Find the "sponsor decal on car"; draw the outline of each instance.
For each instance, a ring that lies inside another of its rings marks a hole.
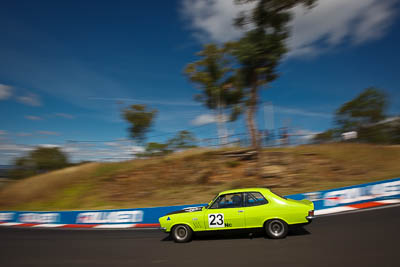
[[[182,209],[186,212],[190,212],[201,211],[202,209],[202,207],[190,207]]]

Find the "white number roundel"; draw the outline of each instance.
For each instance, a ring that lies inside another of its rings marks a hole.
[[[208,214],[208,220],[209,228],[219,228],[224,227],[224,214],[218,213],[216,214]]]

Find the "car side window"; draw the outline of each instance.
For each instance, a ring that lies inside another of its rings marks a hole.
[[[263,205],[268,203],[268,202],[261,193],[257,192],[247,192],[245,195],[245,203],[247,207]]]
[[[210,209],[215,209],[230,208],[234,208],[243,207],[243,198],[241,193],[235,193],[233,194],[228,194],[220,196],[211,206]]]

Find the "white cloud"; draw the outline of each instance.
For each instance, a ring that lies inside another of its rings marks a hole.
[[[360,44],[370,40],[377,39],[384,36],[394,17],[395,11],[393,7],[394,1],[389,0],[385,1],[377,0],[321,0],[314,9],[307,11],[300,7],[295,8],[295,17],[292,23],[293,34],[288,43],[291,50],[288,56],[299,56],[313,54],[318,54],[336,46],[344,44],[348,42],[352,44]]]
[[[113,147],[117,147],[121,145],[122,144],[120,144],[117,142],[105,142],[104,145]]]
[[[24,132],[20,132],[16,134],[17,136],[22,137],[32,136],[34,134],[30,133]]]
[[[139,99],[131,98],[115,98],[95,97],[90,97],[89,100],[110,101],[116,102],[117,103],[132,102],[144,104],[164,105],[179,106],[199,106],[202,104],[191,101],[174,101],[154,100]]]
[[[315,137],[315,135],[319,133],[320,132],[316,132],[306,129],[298,129],[300,130],[296,130],[294,134],[299,136],[301,140],[302,139],[306,141],[311,139]]]
[[[21,103],[26,104],[24,105],[37,106],[41,106],[42,104],[38,95],[31,93],[25,94],[27,95],[17,97],[17,100]]]
[[[249,10],[252,6],[244,5],[234,5],[232,0],[183,0],[181,11],[185,19],[189,20],[190,26],[194,31],[194,36],[203,42],[213,41],[224,42],[237,38],[241,35],[241,32],[232,25],[234,19],[237,15],[239,11]]]
[[[216,121],[216,119],[214,115],[210,114],[204,114],[197,116],[193,121],[192,119],[191,124],[198,126],[208,124],[217,122]]]
[[[10,96],[11,98],[12,92],[13,90],[11,86],[3,85],[5,84],[0,84],[0,100],[4,100],[9,98]]]
[[[52,131],[37,131],[38,134],[43,135],[59,136],[60,134],[60,133]]]
[[[10,143],[1,143],[0,141],[0,164],[9,165],[7,164],[12,164],[14,159],[18,157],[24,156],[27,152],[34,150],[36,146],[43,147],[55,147],[56,145],[47,144],[39,145],[29,145]]]
[[[394,4],[395,0],[320,0],[316,6],[311,10],[307,10],[301,7],[296,7],[294,10],[295,15],[291,25],[293,31],[291,37],[288,41],[288,45],[291,49],[289,56],[317,55],[331,48],[348,43],[355,44],[360,44],[367,41],[377,39],[383,36],[392,22],[395,14]],[[240,37],[241,32],[232,25],[233,18],[246,7],[242,5],[234,5],[233,0],[184,0],[182,6],[181,12],[188,21],[194,35],[202,42],[223,42]]]
[[[305,116],[314,117],[329,118],[327,119],[332,118],[332,114],[327,113],[313,112],[301,109],[290,108],[286,107],[278,106],[274,106],[275,111],[278,113],[282,113],[287,114]]]
[[[28,115],[24,116],[26,119],[35,121],[42,120],[42,118],[38,116]]]
[[[57,117],[59,117],[67,119],[74,119],[75,117],[73,115],[65,113],[55,113],[54,115]]]
[[[295,115],[310,117],[316,117],[330,119],[332,118],[332,114],[320,112],[315,112],[302,109],[279,106],[274,105],[273,108],[275,113],[277,113]],[[195,117],[191,122],[192,125],[199,126],[213,123],[217,123],[217,119],[215,115],[207,113],[208,114],[202,114]],[[228,117],[226,115],[225,117],[225,121],[228,121]]]
[[[0,130],[0,141],[7,140],[7,133],[8,135],[7,131],[3,130]]]
[[[215,115],[211,114],[203,114],[196,116],[191,122],[192,125],[199,126],[208,124],[215,123],[217,122],[217,118]],[[223,121],[228,121],[228,117],[223,115]]]
[[[128,149],[128,151],[135,154],[136,153],[140,153],[145,151],[145,148],[144,147],[136,146],[130,146]]]
[[[394,1],[380,1],[376,4],[371,6],[366,10],[365,19],[357,26],[356,30],[356,34],[354,40],[355,43],[360,43],[367,40],[377,39],[383,36],[386,32],[391,23],[391,19],[395,16]]]
[[[42,144],[38,145],[39,147],[46,148],[60,148],[61,146],[60,145],[52,144]]]
[[[135,158],[135,154],[145,151],[143,147],[131,145],[131,141],[124,139],[126,140],[116,140],[112,142],[108,142],[107,144],[101,143],[90,143],[80,142],[66,143],[65,145],[51,144],[39,144],[30,146],[26,145],[10,143],[4,143],[0,142],[0,164],[10,164],[15,157],[21,156],[26,152],[33,150],[36,147],[41,147],[52,148],[56,147],[60,148],[63,152],[67,153],[72,162],[77,162],[85,160],[94,161],[114,161],[129,160]]]
[[[0,142],[0,151],[20,152],[32,151],[30,150],[34,149],[30,146],[24,145],[13,144],[5,143],[1,144]]]
[[[91,144],[83,142],[71,143],[64,146],[62,150],[69,154],[69,155],[74,162],[85,160],[96,161],[114,161],[129,160],[134,158],[136,153],[139,153],[144,151],[143,147],[131,145],[131,142],[126,140],[122,141],[116,140],[112,142],[98,143]]]

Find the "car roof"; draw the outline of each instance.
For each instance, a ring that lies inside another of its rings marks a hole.
[[[220,195],[232,193],[237,193],[248,192],[252,192],[271,191],[267,188],[258,188],[254,187],[256,188],[247,188],[235,189],[223,191],[218,194]]]

